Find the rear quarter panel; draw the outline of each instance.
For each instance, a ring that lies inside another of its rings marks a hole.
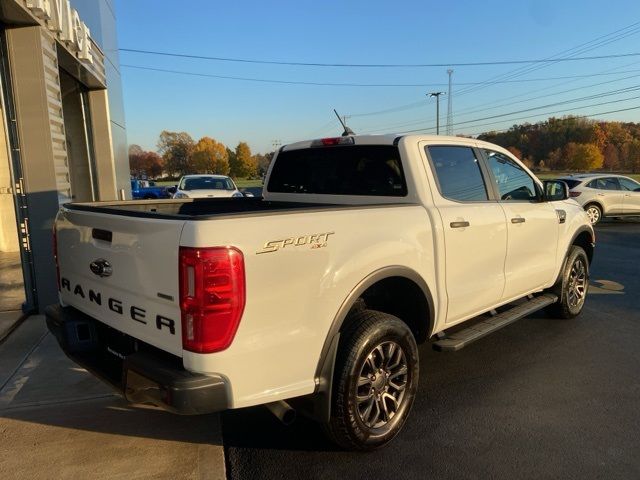
[[[245,310],[233,343],[227,350],[207,355],[183,352],[184,367],[197,372],[222,374],[228,377],[232,389],[233,407],[242,407],[312,393],[315,388],[314,375],[327,334],[338,310],[354,287],[376,270],[390,266],[404,266],[416,271],[430,286],[434,281],[433,241],[429,219],[424,208],[418,205],[390,205],[370,207],[358,207],[318,212],[295,213],[187,222],[181,238],[181,245],[197,247],[231,245],[241,249],[245,260],[247,299]],[[314,235],[326,235],[327,240],[312,248],[311,244],[288,245],[267,253],[260,253],[268,242],[299,238]]]

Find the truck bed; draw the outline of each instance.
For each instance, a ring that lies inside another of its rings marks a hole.
[[[184,220],[203,220],[215,217],[228,216],[240,214],[257,214],[282,213],[287,211],[336,209],[343,208],[361,208],[365,206],[295,202],[268,201],[261,198],[203,198],[201,199],[181,199],[101,202],[83,203],[69,203],[64,205],[66,209],[135,217]]]

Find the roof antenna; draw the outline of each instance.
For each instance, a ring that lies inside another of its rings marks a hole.
[[[349,127],[347,127],[345,123],[339,115],[336,110],[337,109],[333,109],[334,112],[344,129],[342,136],[356,135],[355,134]]]

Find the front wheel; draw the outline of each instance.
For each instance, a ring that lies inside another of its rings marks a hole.
[[[580,246],[572,246],[563,269],[561,276],[556,284],[552,289],[553,293],[557,294],[559,298],[557,302],[549,307],[549,312],[552,316],[567,319],[577,316],[583,308],[588,290],[589,280],[589,263],[588,258],[585,252]]]
[[[372,310],[360,310],[349,319],[349,327],[343,332],[339,347],[334,378],[330,422],[324,426],[331,439],[341,447],[352,450],[369,450],[385,445],[397,435],[408,417],[417,389],[419,369],[418,352],[414,336],[406,324],[395,316]]]

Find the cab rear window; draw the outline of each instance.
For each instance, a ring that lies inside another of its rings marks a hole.
[[[333,146],[284,151],[278,155],[267,186],[268,192],[281,193],[289,193],[401,197],[407,195],[407,188],[399,153],[397,147],[388,145],[349,145],[345,146]]]

